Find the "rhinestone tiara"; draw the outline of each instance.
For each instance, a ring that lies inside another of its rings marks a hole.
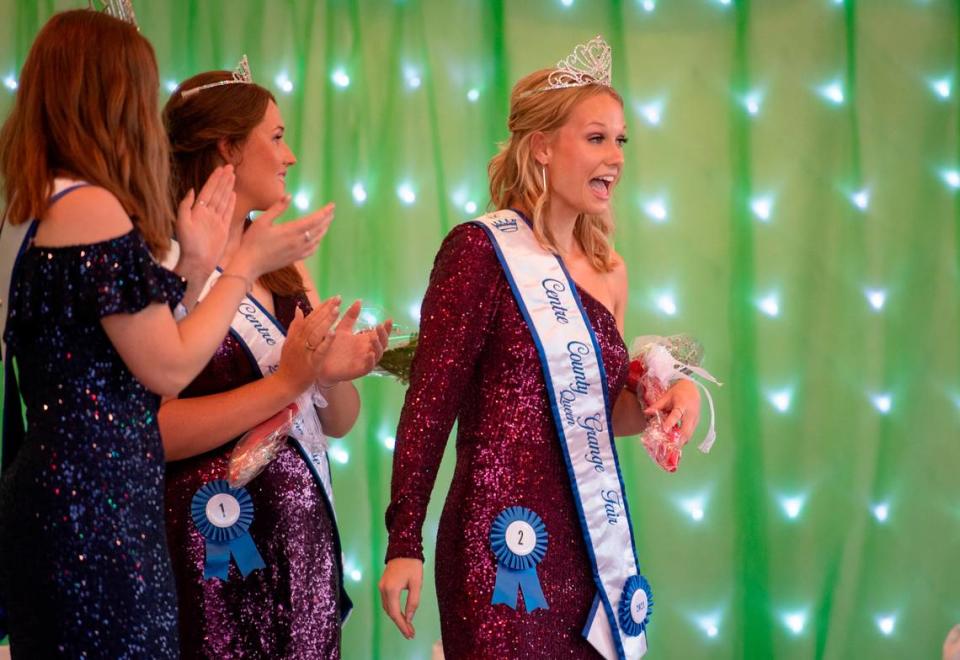
[[[611,83],[611,69],[612,59],[611,46],[599,35],[586,43],[577,45],[570,55],[558,62],[554,70],[549,74],[547,86],[535,91],[545,91],[598,84],[609,87]]]
[[[182,98],[188,98],[204,90],[221,86],[235,84],[252,84],[253,80],[247,56],[245,53],[238,64],[233,71],[231,79],[210,83],[186,90],[181,92]]]
[[[98,0],[103,12],[118,19],[131,24],[139,29],[131,0]],[[88,0],[89,8],[96,10],[93,0]]]

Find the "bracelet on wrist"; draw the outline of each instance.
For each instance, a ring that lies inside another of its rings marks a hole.
[[[246,277],[242,275],[235,273],[229,273],[225,272],[220,275],[220,279],[229,278],[235,278],[241,280],[244,284],[246,293],[252,292],[253,286],[251,281]]]

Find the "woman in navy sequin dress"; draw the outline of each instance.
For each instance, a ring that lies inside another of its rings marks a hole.
[[[325,433],[339,438],[348,432],[357,418],[360,401],[351,380],[368,372],[382,353],[389,328],[355,335],[351,331],[360,307],[356,303],[347,312],[324,355],[317,361],[295,319],[296,309],[307,315],[313,307],[336,318],[337,300],[321,304],[304,265],[297,262],[256,281],[252,294],[288,332],[278,371],[263,378],[236,337],[229,334],[198,378],[178,398],[162,405],[159,417],[167,458],[166,518],[180,611],[182,657],[340,658],[340,622],[350,603],[344,595],[340,545],[332,507],[292,438],[273,461],[245,487],[253,501],[254,519],[249,532],[266,566],[243,577],[234,563],[226,580],[204,578],[205,542],[190,516],[191,497],[205,483],[226,478],[229,459],[237,438],[290,403],[317,381],[328,406],[317,410]],[[228,259],[246,229],[248,213],[268,207],[285,194],[285,173],[296,161],[284,138],[284,124],[272,94],[257,84],[215,84],[232,78],[226,71],[202,73],[183,82],[163,111],[174,156],[174,173],[181,191],[204,179],[216,163],[236,163],[237,199],[225,255]]]
[[[537,348],[492,245],[483,229],[470,224],[457,227],[447,236],[437,256],[422,307],[420,340],[396,437],[391,500],[386,516],[389,539],[386,568],[380,586],[385,610],[405,636],[413,636],[412,618],[420,597],[423,558],[421,528],[446,441],[454,420],[458,421],[456,466],[437,534],[436,584],[444,651],[446,658],[590,658],[598,655],[581,635],[597,590],[554,421]],[[491,197],[496,208],[516,208],[529,221],[541,246],[559,255],[574,281],[603,356],[616,435],[638,434],[645,424],[645,414],[633,393],[622,395],[629,359],[622,335],[627,298],[626,264],[610,247],[610,196],[622,170],[625,129],[621,98],[607,85],[589,81],[564,89],[550,89],[548,79],[553,70],[542,70],[521,79],[513,90],[509,123],[512,138],[489,165]],[[525,506],[540,515],[549,535],[549,546],[536,571],[549,608],[527,612],[521,602],[516,608],[491,604],[497,568],[490,541],[491,525],[500,512],[511,506]],[[656,407],[671,412],[664,423],[673,426],[686,411],[682,429],[689,435],[696,425],[700,399],[694,386],[682,383],[672,387]],[[405,607],[401,605],[401,591],[409,590]]]
[[[11,360],[17,365],[28,427],[22,428],[16,379],[7,378],[0,506],[0,606],[5,610],[13,657],[173,658],[178,655],[174,587],[163,531],[163,453],[156,421],[159,395],[173,395],[198,373],[220,341],[249,280],[307,251],[300,228],[269,230],[255,246],[251,240],[230,264],[230,274],[184,322],[177,325],[170,310],[184,295],[184,281],[155,261],[166,252],[175,219],[167,194],[168,153],[157,108],[158,75],[153,50],[133,25],[93,11],[81,10],[54,15],[39,34],[25,62],[14,107],[0,134],[0,162],[8,201],[4,241],[20,227],[32,227],[12,277],[5,330],[7,375],[12,377]],[[185,243],[179,266],[186,274],[206,267],[209,246],[222,245],[233,200],[233,173],[220,167],[205,186],[181,204],[176,221]]]

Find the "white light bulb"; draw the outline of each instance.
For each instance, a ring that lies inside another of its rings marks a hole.
[[[353,197],[353,198],[357,204],[363,204],[367,199],[367,193],[362,183],[358,182],[353,185],[351,192]]]
[[[952,90],[952,82],[950,78],[944,78],[932,81],[930,84],[934,92],[942,99],[947,99],[950,97]]]
[[[672,295],[668,294],[662,294],[656,298],[656,304],[659,309],[668,315],[672,316],[676,314],[677,310],[677,307]]]
[[[467,93],[467,97],[468,101],[472,102],[476,102],[479,98],[480,94],[479,90],[475,88],[471,88]]]
[[[950,187],[955,189],[960,188],[960,171],[953,169],[950,169],[941,171],[941,176],[944,182]]]
[[[805,501],[805,496],[793,496],[791,497],[781,497],[780,504],[786,516],[792,520],[797,518],[802,511]]]
[[[744,105],[750,115],[755,116],[760,112],[761,98],[758,93],[753,93],[744,98]]]
[[[310,200],[308,195],[304,192],[300,192],[295,195],[293,200],[295,205],[299,210],[304,211],[309,208]]]
[[[168,80],[165,84],[165,86],[168,92],[173,93],[176,89],[178,85],[177,81],[172,80]]]
[[[383,443],[386,449],[393,451],[395,447],[395,438],[392,436],[388,436],[383,438]]]
[[[574,1],[575,0],[561,0],[561,4],[566,7],[571,7]]]
[[[682,508],[694,521],[699,522],[704,518],[704,497],[693,497],[685,499],[680,502]]]
[[[410,184],[404,183],[397,188],[397,195],[402,202],[407,205],[412,205],[416,200],[416,195]]]
[[[776,294],[770,294],[758,301],[758,307],[767,315],[771,317],[777,317],[779,314],[779,304]]]
[[[723,5],[724,6],[728,6],[731,4],[732,0],[718,0],[719,4]]]
[[[882,523],[887,521],[889,514],[889,505],[886,503],[878,503],[872,507],[872,511],[873,515],[877,521]]]
[[[871,399],[873,405],[880,413],[885,414],[890,412],[892,405],[892,397],[888,394],[881,394],[877,395],[874,395]]]
[[[421,313],[422,301],[417,301],[409,305],[408,310],[409,315],[414,321],[419,322],[421,317]]]
[[[8,89],[12,91],[18,89],[18,83],[16,78],[12,75],[9,75],[4,78],[4,84]]]
[[[710,638],[716,638],[719,632],[720,617],[713,615],[696,617],[696,625]]]
[[[405,70],[405,77],[408,88],[413,89],[418,89],[421,85],[422,81],[418,71],[412,67]]]
[[[293,89],[293,83],[289,78],[286,72],[282,72],[275,78],[275,82],[279,89],[285,93],[290,93]]]
[[[792,633],[799,634],[803,631],[806,620],[806,614],[801,612],[796,612],[792,613],[783,614],[783,622]]]
[[[639,112],[647,123],[653,126],[659,125],[662,117],[662,104],[659,102],[653,102],[639,106]]]
[[[884,636],[889,636],[894,632],[896,621],[896,615],[891,614],[889,615],[881,615],[876,618],[876,623],[878,628]]]
[[[770,403],[781,413],[788,411],[790,407],[792,398],[792,393],[789,389],[779,390],[780,391],[771,392],[768,396]]]
[[[368,326],[374,326],[379,324],[377,316],[374,311],[369,308],[362,308],[358,318],[364,324]]]
[[[346,72],[341,68],[339,68],[334,70],[331,76],[331,80],[337,87],[344,88],[348,87],[350,84],[350,78]]]
[[[769,221],[772,211],[772,199],[769,197],[759,197],[751,201],[751,210],[757,218],[764,222]]]
[[[467,201],[464,205],[464,209],[466,213],[471,214],[476,213],[477,209],[477,204],[473,201]]]
[[[865,210],[869,207],[870,199],[870,192],[866,189],[862,189],[862,190],[854,192],[850,197],[851,202],[861,210]]]
[[[839,82],[833,82],[823,86],[819,90],[820,94],[826,99],[832,103],[839,105],[843,103],[845,99],[844,90],[842,84]]]
[[[655,0],[643,0],[641,4],[643,10],[649,13],[654,11],[656,7]]]
[[[666,221],[668,217],[668,213],[665,201],[661,198],[656,198],[648,201],[643,204],[643,210],[651,219],[658,223],[661,223]]]
[[[886,297],[886,292],[881,289],[865,289],[864,293],[870,305],[874,310],[878,311],[882,309],[885,303]]]
[[[360,582],[362,578],[362,573],[359,569],[353,568],[349,573],[351,580],[355,582]]]
[[[334,445],[330,447],[329,452],[330,457],[339,464],[347,464],[349,460],[349,451],[338,445]]]

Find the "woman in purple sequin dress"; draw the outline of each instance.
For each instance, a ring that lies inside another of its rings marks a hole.
[[[379,326],[376,332],[352,334],[360,303],[350,307],[335,332],[312,335],[305,328],[328,328],[339,314],[339,298],[321,304],[303,263],[295,263],[257,280],[251,294],[288,332],[277,372],[262,378],[247,349],[233,333],[226,338],[199,377],[176,399],[160,407],[160,427],[168,459],[166,505],[167,531],[177,585],[183,658],[338,658],[340,654],[340,624],[350,605],[343,588],[340,544],[333,509],[306,458],[292,438],[270,464],[245,487],[253,501],[254,519],[249,532],[266,566],[243,576],[232,561],[227,580],[204,578],[205,542],[191,517],[191,500],[199,488],[212,481],[226,479],[230,455],[240,435],[286,407],[316,382],[328,404],[317,411],[325,433],[338,437],[348,432],[357,418],[360,401],[351,380],[371,370],[384,348],[389,327]],[[234,80],[228,72],[209,72],[189,78],[172,96],[163,113],[174,155],[176,181],[181,192],[190,188],[217,164],[235,163],[237,200],[225,253],[227,259],[249,226],[248,215],[285,199],[285,175],[296,159],[284,141],[284,125],[273,96],[261,86],[245,82],[215,83]],[[332,217],[332,206],[319,212]]]
[[[391,500],[386,516],[389,539],[386,568],[380,586],[386,611],[406,636],[413,636],[412,618],[420,596],[423,558],[421,528],[446,441],[455,419],[458,423],[456,467],[438,530],[435,573],[444,652],[447,658],[586,658],[598,655],[581,635],[597,590],[555,425],[537,349],[490,240],[482,228],[468,224],[455,228],[445,239],[435,261],[422,309],[420,341],[396,437]],[[610,247],[610,196],[622,172],[625,129],[621,98],[609,86],[590,80],[562,90],[549,87],[550,69],[522,78],[513,90],[509,123],[511,139],[489,166],[493,206],[518,210],[531,225],[542,247],[559,255],[574,281],[601,350],[617,436],[640,432],[646,419],[635,395],[623,393],[629,357],[622,336],[627,297],[626,265]],[[540,515],[549,535],[548,550],[536,569],[549,608],[526,612],[521,598],[516,608],[490,604],[498,569],[489,538],[492,523],[501,511],[510,506],[525,506]],[[692,434],[700,404],[696,387],[680,382],[656,406],[671,412],[665,423],[673,426],[686,411],[683,429]],[[405,608],[400,605],[402,590],[409,590]]]
[[[0,134],[0,157],[7,208],[3,241],[29,226],[8,292],[0,292],[5,302],[5,418],[0,487],[0,630],[8,623],[13,658],[174,658],[179,656],[173,579],[163,531],[163,452],[155,419],[161,395],[172,396],[198,374],[218,344],[246,288],[242,282],[306,252],[303,242],[290,249],[289,233],[307,228],[268,228],[257,245],[246,240],[227,267],[230,276],[214,288],[189,319],[176,323],[170,309],[185,295],[183,281],[156,261],[168,251],[175,217],[168,196],[168,151],[157,109],[158,74],[153,49],[134,26],[93,10],[55,14],[37,37],[24,64],[14,107]],[[219,167],[193,199],[182,202],[175,221],[186,246],[177,267],[188,273],[212,259],[206,248],[223,244],[233,186],[233,172]],[[20,393],[26,408],[27,428],[22,428]],[[11,363],[18,367],[20,392]]]

